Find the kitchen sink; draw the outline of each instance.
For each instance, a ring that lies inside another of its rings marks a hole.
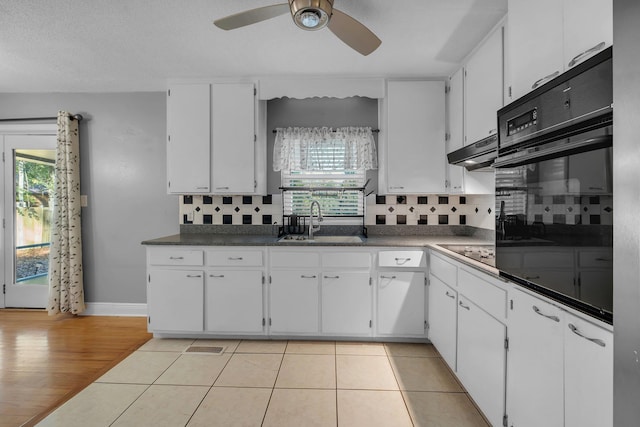
[[[361,243],[364,241],[363,237],[355,235],[322,235],[314,236],[313,239],[309,239],[307,235],[285,235],[277,240],[278,243],[314,243],[323,244],[343,243],[347,244],[352,243]]]

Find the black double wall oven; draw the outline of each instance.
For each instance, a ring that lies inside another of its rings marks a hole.
[[[494,164],[496,176],[496,266],[504,277],[609,323],[613,317],[613,216],[612,155],[613,143],[612,72],[611,61],[612,49],[609,48],[498,111],[498,157]]]

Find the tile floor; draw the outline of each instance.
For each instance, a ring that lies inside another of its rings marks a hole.
[[[399,427],[404,426],[488,426],[486,422],[431,344],[277,341],[152,339],[115,367],[43,420],[38,426],[272,426],[282,427],[333,426]],[[224,346],[223,354],[186,353],[190,346]]]

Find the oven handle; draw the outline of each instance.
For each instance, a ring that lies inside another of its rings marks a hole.
[[[496,168],[500,168],[518,166],[525,164],[533,163],[537,159],[544,157],[549,158],[559,157],[562,153],[577,150],[583,149],[590,146],[594,146],[602,144],[610,144],[612,140],[612,135],[604,135],[596,137],[582,140],[576,142],[549,148],[545,150],[538,150],[532,149],[529,153],[515,157],[505,158],[501,159],[499,158],[493,163],[492,167]]]

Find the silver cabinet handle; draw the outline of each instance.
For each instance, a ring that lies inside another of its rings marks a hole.
[[[574,66],[584,57],[591,54],[601,50],[606,46],[605,42],[603,41],[592,47],[577,55],[568,63],[568,67],[570,68]]]
[[[595,261],[606,262],[610,262],[613,260],[609,258],[604,258],[598,257],[600,258],[595,258]]]
[[[181,256],[178,257],[170,256],[169,259],[172,260],[182,260],[185,258]]]
[[[389,189],[404,189],[404,186],[390,186]]]
[[[187,274],[187,276],[185,277],[192,278],[200,278],[203,276],[201,275],[193,275]]]
[[[211,274],[210,276],[209,274],[209,277],[214,278],[223,278],[226,276],[222,275],[215,275]]]
[[[568,326],[571,331],[577,335],[600,346],[602,347],[606,346],[605,342],[599,339],[595,338],[591,338],[584,335],[580,332],[576,326],[570,323],[569,322]]]
[[[205,190],[209,188],[208,186],[199,186],[197,187],[196,188],[196,189],[201,190]]]
[[[559,317],[552,315],[547,315],[541,312],[540,310],[537,306],[533,305],[532,308],[535,313],[539,315],[554,321],[557,322],[561,321],[560,320]]]
[[[228,260],[233,260],[231,261],[239,260],[243,260],[243,257],[228,257]]]
[[[459,306],[460,306],[465,309],[468,310],[470,310],[470,307],[469,306],[465,306],[462,301],[459,301]]]
[[[308,276],[306,275],[302,275],[299,277],[304,278],[317,278],[317,276],[315,275]]]
[[[397,257],[395,258],[396,264],[404,264],[410,261],[412,259],[410,258],[397,258]]]
[[[228,190],[229,188],[228,186],[225,186],[221,187],[216,187],[217,190]]]
[[[381,275],[380,278],[383,279],[388,279],[392,280],[397,278],[396,277],[395,275],[393,276],[389,276]]]
[[[604,190],[604,187],[589,187],[589,190]]]
[[[339,276],[335,275],[337,276],[330,276],[324,275],[326,276],[322,276],[326,279],[339,279]]]
[[[532,85],[531,89],[535,89],[540,86],[547,81],[552,79],[559,75],[560,74],[559,70],[554,72],[538,80]]]
[[[445,293],[446,296],[450,298],[455,299],[455,295],[450,294],[447,290]]]

